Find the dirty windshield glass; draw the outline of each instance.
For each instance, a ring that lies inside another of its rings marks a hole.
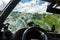
[[[51,30],[54,24],[55,28],[55,32],[58,33],[60,33],[59,29],[60,31],[60,15],[47,12],[46,11],[47,7],[50,3],[38,0],[21,0],[16,6],[11,13],[7,18],[5,22],[5,23],[9,23],[10,24],[9,27],[9,31],[10,29],[13,33],[14,32],[22,28],[26,28],[31,27],[33,26],[29,24],[33,23],[31,24],[35,23],[33,24],[37,26],[35,27],[40,27],[46,30]]]

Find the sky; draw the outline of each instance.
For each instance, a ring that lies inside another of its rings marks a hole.
[[[19,2],[19,3],[15,8],[13,11],[17,11],[18,10],[19,12],[23,12],[34,13],[41,12],[43,12],[41,11],[46,12],[47,6],[49,3],[48,2],[44,2],[39,0],[21,0],[21,2]],[[10,0],[0,0],[0,10],[3,10],[6,5],[7,5]]]
[[[10,0],[0,0],[0,10],[3,10],[4,8]]]

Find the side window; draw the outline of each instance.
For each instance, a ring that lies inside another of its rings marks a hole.
[[[9,2],[11,0],[0,0],[0,14],[1,14],[3,10]]]

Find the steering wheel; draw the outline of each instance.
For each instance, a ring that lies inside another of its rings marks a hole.
[[[47,38],[48,34],[44,29],[37,27],[32,27],[27,29],[26,29],[23,34],[22,39],[23,40],[43,40],[43,38],[41,34],[42,31],[45,35],[44,40],[48,40],[48,36]],[[40,31],[41,31],[41,32],[40,33]]]
[[[23,32],[28,28],[23,28],[21,29],[20,29],[16,32],[14,36],[14,40],[22,40],[22,36]]]

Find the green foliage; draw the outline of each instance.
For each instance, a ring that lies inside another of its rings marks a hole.
[[[10,23],[10,27],[13,28],[10,30],[15,31],[20,28],[27,27],[28,27],[27,24],[31,21],[35,22],[34,23],[47,30],[51,30],[52,25],[55,25],[56,26],[56,30],[59,34],[60,33],[59,29],[60,31],[60,24],[59,26],[60,22],[60,15],[54,14],[46,14],[34,13],[35,14],[29,13],[25,13],[17,12],[13,12],[7,17],[9,18],[7,18],[5,23],[8,23],[6,22]]]
[[[60,29],[60,23],[59,19],[60,19],[58,15],[54,14],[49,14],[43,15],[45,14],[40,14],[40,16],[43,17],[39,20],[33,19],[33,22],[37,24],[42,27],[42,28],[47,29],[47,27],[50,31],[53,24],[54,25],[56,26],[56,30],[59,34],[60,33],[59,29],[60,31],[59,27]],[[43,16],[41,16],[41,15],[42,15]],[[48,27],[49,27],[50,28],[48,28]]]

